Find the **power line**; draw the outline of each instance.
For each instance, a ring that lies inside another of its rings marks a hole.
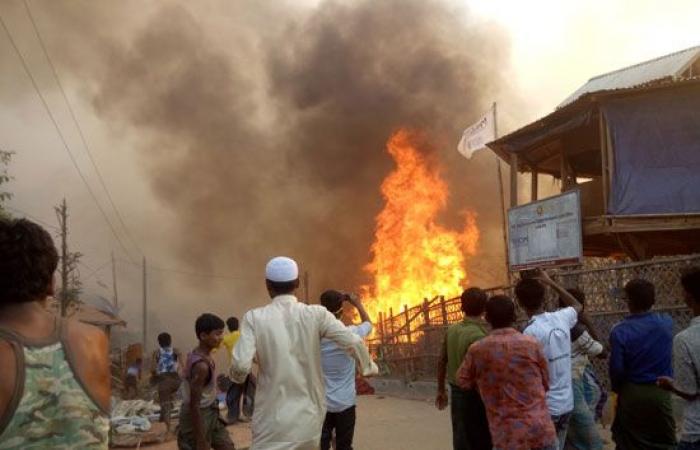
[[[32,74],[24,57],[20,51],[4,20],[0,13],[0,23],[4,29],[9,39],[11,44],[18,56],[21,62],[23,67],[31,82],[57,132],[65,150],[68,154],[72,163],[100,212],[107,223],[112,233],[129,260],[133,262],[132,258],[98,200],[96,195],[90,186],[79,167],[75,158],[69,147],[65,138],[62,133],[57,121],[50,109],[48,104],[40,90],[33,75]]]
[[[248,280],[252,277],[245,277],[210,273],[200,272],[196,272],[175,268],[170,268],[155,266],[149,263],[148,268],[150,270],[155,270],[157,271],[174,273],[196,277],[215,278],[221,279],[238,280]],[[119,259],[116,260],[118,261],[135,266],[141,266],[141,264]]]
[[[46,227],[59,231],[60,229],[54,225],[52,225],[46,222],[19,209],[12,207],[3,205],[2,208],[22,215]]]
[[[142,256],[143,254],[142,250],[132,236],[121,214],[115,204],[113,198],[95,161],[86,139],[62,84],[59,76],[45,45],[30,8],[28,0],[24,0],[24,5],[36,36],[45,57],[52,71],[54,77],[75,125],[85,150],[111,206],[117,217],[127,237]]]
[[[87,275],[82,279],[86,280],[97,274],[99,272],[108,266],[111,262],[111,260],[108,260],[108,261],[102,264],[95,269],[92,268],[83,262],[81,261],[77,262],[92,272]]]

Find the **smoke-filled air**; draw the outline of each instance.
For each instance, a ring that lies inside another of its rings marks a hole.
[[[312,302],[324,288],[362,290],[372,297],[389,296],[399,304],[421,302],[424,296],[455,294],[470,281],[500,282],[502,242],[497,239],[477,243],[478,230],[501,229],[495,162],[491,154],[468,165],[455,148],[464,126],[487,110],[495,99],[508,90],[502,78],[509,60],[506,34],[494,24],[473,17],[466,8],[444,0],[323,1],[316,5],[282,4],[270,2],[209,2],[195,7],[186,3],[164,2],[146,8],[137,3],[103,5],[90,2],[36,3],[55,34],[60,30],[68,44],[60,53],[61,70],[88,86],[80,94],[115,133],[134,135],[139,165],[158,202],[169,212],[168,221],[177,231],[177,238],[154,244],[168,249],[182,267],[238,276],[236,292],[260,293],[262,269],[267,258],[282,253],[296,258],[310,278]],[[421,180],[408,177],[392,188],[389,175],[403,164],[394,147],[408,144],[432,185],[416,186]],[[403,202],[403,207],[428,207],[429,211],[388,211],[398,205],[390,196],[405,193],[434,204]],[[405,220],[415,217],[419,221],[398,231],[388,220]],[[427,243],[428,251],[440,252],[449,244],[451,253],[440,257],[423,255]],[[384,243],[395,233],[409,233],[393,243]],[[250,306],[265,300],[232,299]],[[124,19],[139,8],[138,21]],[[220,16],[206,14],[215,3]],[[437,269],[450,274],[434,280]],[[390,245],[406,253],[391,255]],[[397,280],[402,272],[413,280]],[[204,279],[196,289],[208,289]]]

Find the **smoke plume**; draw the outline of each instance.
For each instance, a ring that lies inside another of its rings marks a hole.
[[[508,72],[508,44],[503,30],[480,20],[446,0],[327,1],[305,7],[263,2],[202,3],[200,7],[170,2],[139,12],[140,20],[123,33],[94,29],[89,17],[105,7],[46,4],[57,17],[67,17],[75,28],[92,37],[93,56],[89,64],[64,55],[63,61],[75,61],[91,85],[84,93],[102,119],[139,135],[139,159],[155,196],[171,213],[179,231],[177,239],[168,244],[183,266],[211,272],[240,274],[240,290],[258,293],[264,264],[271,255],[284,254],[296,257],[310,274],[314,293],[329,287],[353,289],[366,280],[362,268],[369,260],[375,217],[383,206],[378,186],[393,166],[384,146],[391,133],[401,126],[416,129],[430,138],[424,149],[443,171],[451,189],[450,212],[443,219],[448,224],[462,224],[461,209],[476,210],[480,229],[500,227],[494,161],[478,157],[468,165],[454,148],[463,128],[509,90],[501,75]]]

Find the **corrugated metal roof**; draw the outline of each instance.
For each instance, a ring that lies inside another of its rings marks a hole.
[[[563,101],[558,107],[559,108],[571,103],[584,94],[598,91],[628,88],[667,78],[676,79],[692,64],[700,58],[700,46],[696,46],[621,69],[592,78]]]

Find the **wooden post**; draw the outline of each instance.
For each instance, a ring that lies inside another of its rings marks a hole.
[[[510,168],[511,172],[510,185],[510,204],[512,208],[518,205],[518,179],[517,181],[518,173],[518,155],[515,153],[511,153],[511,157]]]
[[[560,168],[561,188],[561,192],[565,192],[568,187],[568,171],[566,157],[563,145],[560,149]]]
[[[505,198],[500,156],[496,155],[497,169],[497,175],[499,191],[500,209],[503,240],[504,244],[505,276],[506,283],[510,285],[510,275],[509,256],[508,239],[507,220],[506,216],[507,212],[505,206]],[[493,102],[494,135],[496,139],[499,137],[498,132],[498,126],[497,103]]]
[[[381,310],[378,314],[378,328],[380,340],[380,342],[383,346],[385,343],[385,333],[384,320],[384,316]]]
[[[412,341],[411,336],[411,330],[410,323],[409,312],[407,304],[404,304],[404,316],[405,320],[406,332],[409,345]]]
[[[533,202],[538,200],[538,171],[536,167],[532,167],[531,180],[531,201]]]
[[[607,161],[608,169],[608,188],[610,192],[612,189],[613,181],[615,170],[614,147],[612,141],[611,134],[609,128],[605,122],[606,140]],[[605,213],[607,216],[608,212],[606,208]]]
[[[389,311],[389,320],[390,334],[392,341],[392,343],[396,343],[396,340],[394,334],[394,319],[393,310],[390,306]]]
[[[444,296],[441,296],[440,299],[441,309],[442,319],[443,325],[447,325],[448,323],[446,304]]]
[[[608,166],[607,135],[607,131],[603,114],[603,112],[599,110],[599,134],[600,140],[601,164],[601,175],[603,202],[603,215],[607,215],[608,211]]]

